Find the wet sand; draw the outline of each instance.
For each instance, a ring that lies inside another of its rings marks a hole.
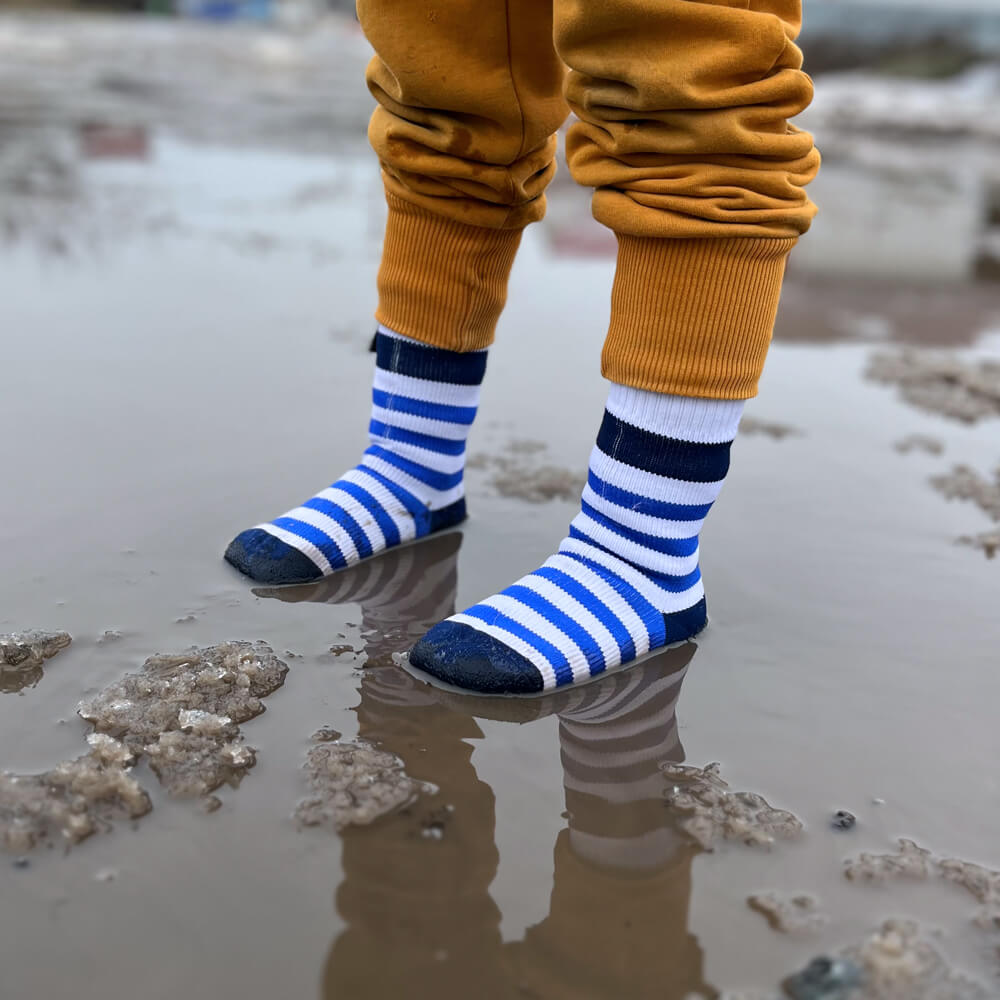
[[[290,670],[240,732],[256,759],[238,781],[215,790],[220,806],[169,793],[143,758],[130,773],[153,807],[137,819],[117,818],[79,844],[0,854],[0,995],[6,997],[410,997],[669,998],[778,995],[778,983],[812,959],[860,943],[890,916],[918,919],[947,960],[987,991],[903,993],[907,996],[997,996],[1000,932],[974,920],[990,902],[939,875],[872,882],[845,878],[845,860],[892,853],[905,837],[934,855],[998,868],[999,562],[954,541],[993,527],[975,503],[948,502],[929,482],[964,464],[988,478],[1000,459],[996,418],[965,424],[911,406],[892,389],[864,377],[872,351],[893,339],[950,346],[968,362],[1000,351],[998,286],[947,287],[957,313],[974,296],[976,323],[935,337],[877,334],[906,327],[913,305],[897,283],[865,293],[861,314],[879,319],[843,333],[779,338],[749,419],[795,433],[747,433],[735,444],[733,472],[703,537],[703,563],[713,624],[699,640],[590,688],[527,705],[453,697],[415,682],[395,660],[426,627],[536,566],[563,534],[576,506],[561,490],[539,492],[540,468],[558,485],[582,477],[604,398],[598,363],[613,261],[571,254],[541,225],[525,236],[469,451],[505,457],[469,471],[470,520],[459,529],[313,587],[260,592],[220,560],[232,534],[295,503],[354,462],[364,442],[372,357],[367,353],[383,209],[375,165],[358,142],[310,152],[299,144],[184,135],[152,118],[148,131],[94,139],[65,119],[4,120],[0,162],[44,143],[57,165],[28,184],[0,186],[0,217],[22,220],[0,237],[1,427],[0,632],[66,629],[74,639],[20,685],[0,688],[0,770],[33,776],[87,753],[91,728],[74,711],[154,656],[236,640],[266,642]],[[361,740],[398,759],[407,778],[434,786],[391,814],[360,826],[304,825],[295,810],[316,791],[305,765],[313,747]],[[765,844],[734,820],[735,836],[693,837],[676,767],[716,763],[731,792],[754,792],[802,822],[799,835]],[[811,897],[822,918],[782,933],[758,909],[771,898]],[[912,434],[934,438],[942,453],[894,447]],[[851,830],[830,825],[837,809],[857,816]],[[815,326],[836,330],[825,311]]]

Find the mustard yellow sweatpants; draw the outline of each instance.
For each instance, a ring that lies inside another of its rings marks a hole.
[[[566,136],[567,159],[576,182],[594,188],[593,215],[617,234],[619,250],[602,371],[612,381],[657,392],[730,399],[753,397],[769,343],[787,255],[816,212],[804,191],[820,160],[811,136],[787,123],[811,100],[812,86],[794,41],[801,25],[801,0],[357,0],[361,24],[376,53],[367,71],[368,86],[378,102],[368,134],[382,165],[389,211],[379,282],[378,321],[398,332],[453,351],[480,350],[491,343],[522,229],[545,214],[545,188],[555,172],[556,133],[571,110],[576,117]]]

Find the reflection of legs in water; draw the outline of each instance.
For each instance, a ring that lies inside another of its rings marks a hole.
[[[441,792],[367,828],[349,829],[343,836],[343,881],[337,893],[336,908],[347,926],[332,944],[322,976],[322,996],[328,1000],[383,1000],[387,997],[506,1000],[518,997],[680,1000],[695,991],[708,998],[717,995],[703,980],[701,948],[687,930],[692,849],[673,829],[663,798],[662,762],[683,760],[674,714],[681,679],[695,647],[674,649],[627,673],[541,700],[479,699],[440,692],[419,683],[390,661],[390,653],[406,648],[408,638],[448,612],[453,604],[460,537],[456,532],[392,554],[313,586],[272,592],[283,599],[358,604],[362,610],[367,656],[357,710],[360,736],[402,757],[409,775],[435,783]],[[555,845],[555,879],[549,916],[517,943],[502,945],[499,912],[488,892],[497,868],[493,793],[472,768],[470,740],[482,738],[475,713],[521,722],[558,712],[569,828],[560,834]],[[443,836],[426,836],[443,822]]]
[[[331,1000],[385,1000],[389,998],[454,998],[474,995],[489,1000],[506,996],[498,966],[502,956],[498,910],[487,892],[497,867],[492,789],[478,779],[471,762],[471,741],[483,736],[473,717],[438,704],[433,689],[417,682],[391,661],[391,653],[405,650],[414,637],[454,609],[459,533],[448,533],[411,548],[397,550],[317,584],[266,592],[283,599],[360,605],[367,660],[362,674],[358,712],[359,736],[403,758],[410,775],[433,782],[441,791],[367,828],[348,829],[343,836],[343,880],[336,895],[337,910],[347,926],[332,945],[323,973],[322,996]],[[446,818],[445,834],[439,839],[424,835]]]
[[[518,981],[527,996],[547,998],[656,1000],[682,1000],[692,993],[711,998],[719,994],[704,982],[701,947],[687,929],[694,850],[673,826],[663,799],[662,762],[683,760],[674,710],[684,671],[695,649],[689,645],[667,653],[629,673],[609,678],[594,690],[581,690],[575,704],[560,713],[560,739],[569,827],[558,836],[554,852],[555,876],[549,916],[510,948]],[[665,674],[671,661],[676,670]]]

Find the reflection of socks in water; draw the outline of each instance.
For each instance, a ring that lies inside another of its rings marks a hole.
[[[507,946],[518,984],[526,995],[555,1000],[604,1000],[609,997],[685,1000],[692,996],[717,997],[718,993],[704,982],[702,950],[688,928],[691,887],[691,861],[695,853],[689,842],[675,831],[663,799],[665,783],[660,764],[683,759],[673,710],[693,646],[688,645],[590,686],[565,692],[586,697],[559,712],[561,752],[569,829],[559,833],[554,850],[554,882],[548,917],[528,930],[523,941]],[[663,668],[678,656],[682,667],[666,674]]]
[[[612,384],[603,421],[592,456],[581,508],[559,550],[539,569],[499,593],[436,626],[411,652],[411,663],[441,680],[482,693],[532,693],[585,681],[661,647],[696,635],[706,624],[704,593],[698,562],[698,533],[728,471],[730,447],[742,412],[743,402],[667,396]]]
[[[560,712],[560,742],[571,846],[575,854],[604,867],[635,871],[660,867],[677,851],[681,841],[671,824],[663,802],[664,782],[661,764],[684,760],[674,711],[686,667],[665,675],[652,664],[608,679],[616,684],[602,690],[600,699]]]
[[[466,439],[477,409],[486,363],[486,351],[460,353],[434,348],[379,328],[369,447],[365,452],[361,464],[315,496],[277,518],[241,533],[227,548],[225,559],[252,578],[269,583],[289,583],[313,580],[359,562],[386,549],[422,537],[465,519],[464,472]]]
[[[454,611],[457,582],[457,561],[462,539],[461,531],[440,534],[417,546],[401,548],[312,584],[254,589],[255,595],[295,603],[305,602],[332,605],[358,605],[361,612],[361,632],[366,656],[365,677],[371,698],[402,705],[435,701],[434,692],[392,662],[392,654],[402,652],[432,624]]]

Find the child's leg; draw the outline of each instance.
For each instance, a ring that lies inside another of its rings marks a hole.
[[[815,213],[802,188],[819,166],[811,137],[786,123],[811,99],[811,85],[792,40],[799,27],[800,0],[746,0],[745,5],[687,0],[555,0],[556,49],[568,64],[567,97],[579,120],[570,129],[566,151],[576,180],[595,187],[594,216],[617,232],[620,248],[602,371],[612,382],[581,508],[558,552],[543,567],[500,593],[435,627],[412,651],[411,663],[455,685],[491,693],[527,693],[580,682],[698,632],[707,621],[698,557],[698,532],[723,483],[744,399],[754,395],[771,333],[786,256]]]
[[[543,0],[435,0],[361,0],[358,7],[363,27],[377,53],[368,70],[368,85],[379,103],[368,131],[382,166],[389,212],[379,278],[378,337],[370,445],[359,466],[296,508],[238,535],[228,547],[225,558],[254,579],[275,584],[313,580],[391,547],[455,523],[463,518],[465,440],[475,412],[489,344],[506,296],[507,280],[523,227],[544,214],[544,189],[554,172],[555,132],[568,113],[561,91],[564,70],[553,49],[551,5]]]

